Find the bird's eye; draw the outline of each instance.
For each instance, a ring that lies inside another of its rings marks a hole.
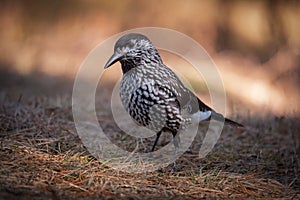
[[[117,48],[116,51],[118,53],[122,53],[124,50],[124,48]]]
[[[135,44],[134,42],[129,42],[127,45],[128,48],[130,49],[134,48]]]

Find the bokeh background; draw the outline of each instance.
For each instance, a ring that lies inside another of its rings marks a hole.
[[[210,1],[184,0],[174,1],[168,0],[140,1],[128,0],[122,1],[112,0],[108,1],[84,0],[46,0],[42,1],[30,0],[1,1],[0,3],[0,56],[1,98],[7,95],[16,96],[21,94],[25,96],[38,95],[52,95],[60,92],[71,93],[72,82],[80,65],[89,52],[98,44],[112,35],[133,28],[151,26],[169,28],[179,31],[193,38],[205,48],[216,64],[223,79],[228,99],[228,111],[257,114],[271,113],[277,115],[299,115],[300,53],[300,1],[252,1],[248,0],[238,1],[214,0]]]

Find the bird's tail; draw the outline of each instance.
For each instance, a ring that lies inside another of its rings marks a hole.
[[[232,126],[239,127],[245,127],[243,125],[239,123],[234,121],[227,118],[225,118],[225,123]]]
[[[213,110],[211,115],[213,115],[209,118],[212,118],[216,120],[222,121],[225,120],[225,124],[226,124],[236,127],[244,127],[243,125],[239,123],[234,121],[227,118],[224,118],[224,116],[214,111]]]

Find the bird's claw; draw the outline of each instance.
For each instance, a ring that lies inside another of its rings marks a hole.
[[[178,167],[174,166],[173,165],[171,173],[172,172],[180,172],[182,170]]]

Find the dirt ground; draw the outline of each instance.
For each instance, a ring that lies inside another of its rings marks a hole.
[[[234,119],[254,129],[250,130],[239,130],[228,127],[224,129],[220,139],[211,153],[203,159],[199,159],[197,152],[201,141],[198,135],[195,141],[187,152],[180,157],[177,162],[181,169],[179,172],[171,172],[172,166],[149,173],[136,174],[117,171],[106,166],[88,152],[77,135],[73,120],[71,106],[71,97],[72,81],[64,77],[52,77],[38,72],[34,74],[23,76],[12,70],[1,71],[1,102],[0,121],[1,137],[0,152],[1,156],[0,165],[0,199],[113,199],[117,198],[132,199],[151,199],[155,198],[168,199],[223,198],[264,198],[268,199],[279,198],[295,199],[300,197],[300,181],[299,177],[300,155],[299,119],[289,116],[248,116],[241,113]],[[114,143],[129,149],[134,149],[136,142],[135,138],[124,137],[124,133],[115,125],[111,116],[107,114],[98,117],[99,121]],[[167,136],[160,141],[159,146],[169,142]],[[145,146],[150,148],[153,140],[145,140]],[[109,104],[109,100],[101,104]],[[108,92],[111,87],[107,86]]]

